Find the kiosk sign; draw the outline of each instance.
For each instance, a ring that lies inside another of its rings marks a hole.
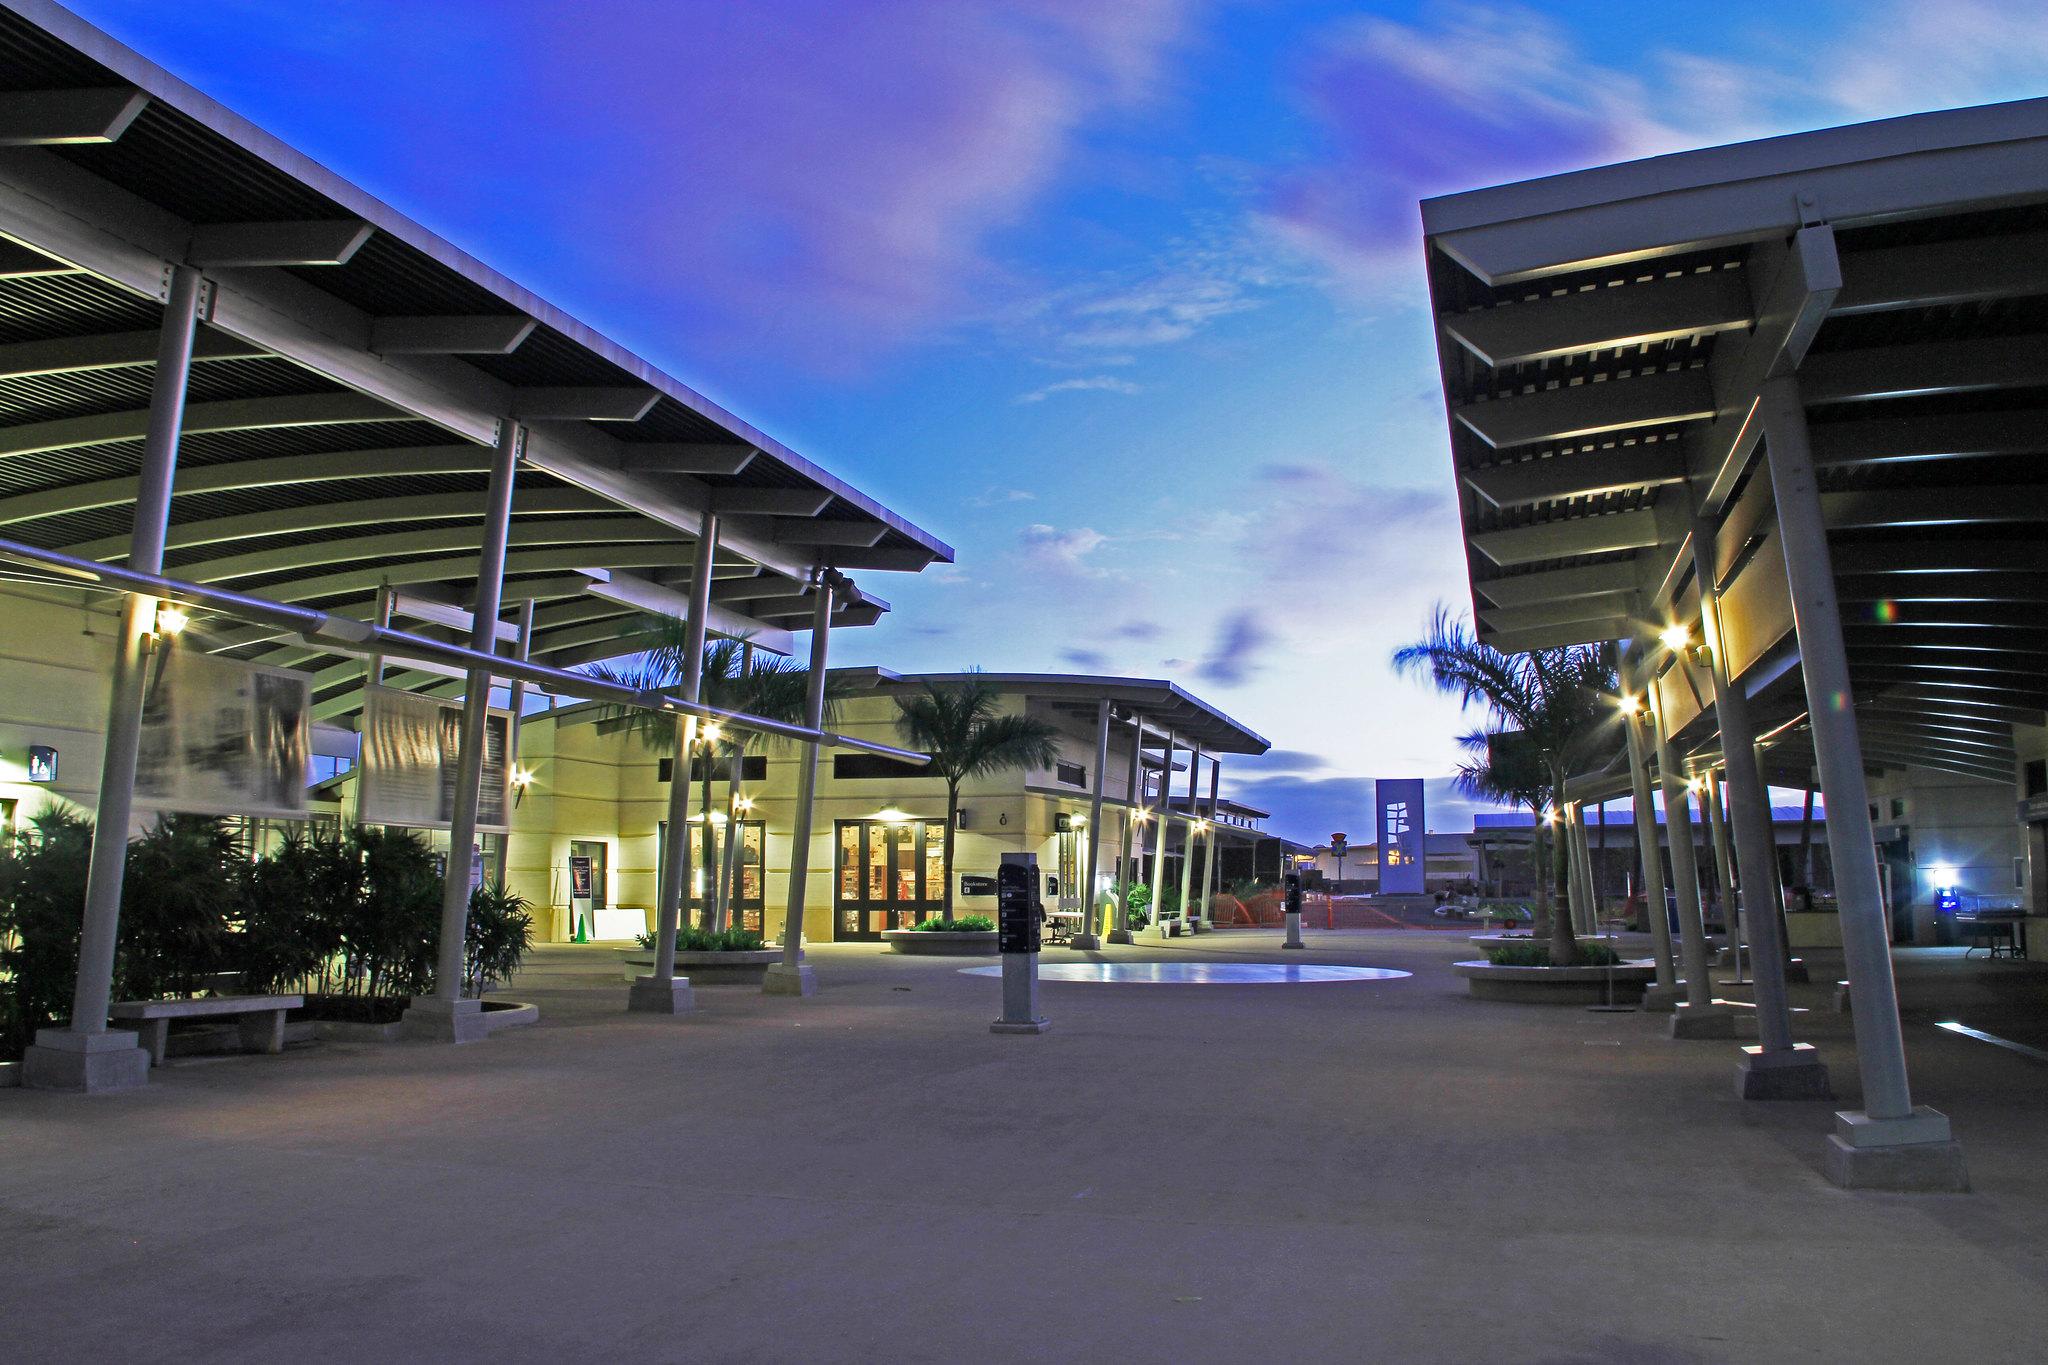
[[[1041,948],[1041,931],[1038,916],[1035,869],[1027,864],[1005,862],[998,870],[997,881],[999,951],[1004,954],[1040,952]]]

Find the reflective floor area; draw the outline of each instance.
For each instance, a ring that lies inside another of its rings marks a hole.
[[[1411,972],[1374,967],[1216,962],[1080,962],[1044,964],[1039,967],[1040,980],[1057,981],[1157,984],[1281,984],[1376,981],[1410,977]],[[1001,976],[1001,965],[961,969],[964,975]]]

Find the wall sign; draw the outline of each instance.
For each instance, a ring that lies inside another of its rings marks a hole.
[[[53,746],[31,745],[28,752],[27,768],[29,781],[33,783],[54,783],[58,776],[59,750]]]
[[[461,704],[388,688],[368,688],[361,744],[361,818],[364,823],[445,829],[452,823],[462,711]],[[509,738],[513,718],[508,711],[490,710],[486,717],[484,754],[476,823],[479,831],[506,832],[510,802]]]
[[[134,792],[138,805],[201,814],[301,817],[306,814],[310,735],[310,677],[303,673],[257,665],[189,649],[174,648],[152,656],[143,707]]]
[[[960,895],[965,896],[991,896],[997,894],[997,880],[993,877],[975,874],[961,874],[960,879]]]

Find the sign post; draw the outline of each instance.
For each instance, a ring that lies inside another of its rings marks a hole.
[[[1303,876],[1298,868],[1285,874],[1284,882],[1286,939],[1282,946],[1286,949],[1305,949],[1301,936],[1301,921],[1303,906]]]
[[[991,1032],[1001,1034],[1042,1034],[1050,1028],[1050,1021],[1038,1014],[1037,973],[1041,939],[1039,885],[1035,854],[1004,852],[997,875],[998,929],[1002,967],[1003,1015],[991,1024]]]
[[[1326,904],[1326,928],[1334,929],[1334,901],[1341,890],[1343,879],[1343,864],[1348,852],[1348,840],[1346,832],[1336,832],[1331,835],[1331,851],[1337,863],[1337,872],[1336,883],[1330,890]]]

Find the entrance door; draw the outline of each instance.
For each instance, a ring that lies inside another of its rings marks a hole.
[[[885,930],[906,929],[940,912],[943,900],[943,822],[841,821],[837,827],[837,875],[835,879],[835,940],[876,940]]]
[[[570,857],[575,858],[588,856],[591,860],[591,909],[601,909],[606,907],[606,889],[608,884],[606,860],[607,844],[603,841],[571,840],[569,847]]]

